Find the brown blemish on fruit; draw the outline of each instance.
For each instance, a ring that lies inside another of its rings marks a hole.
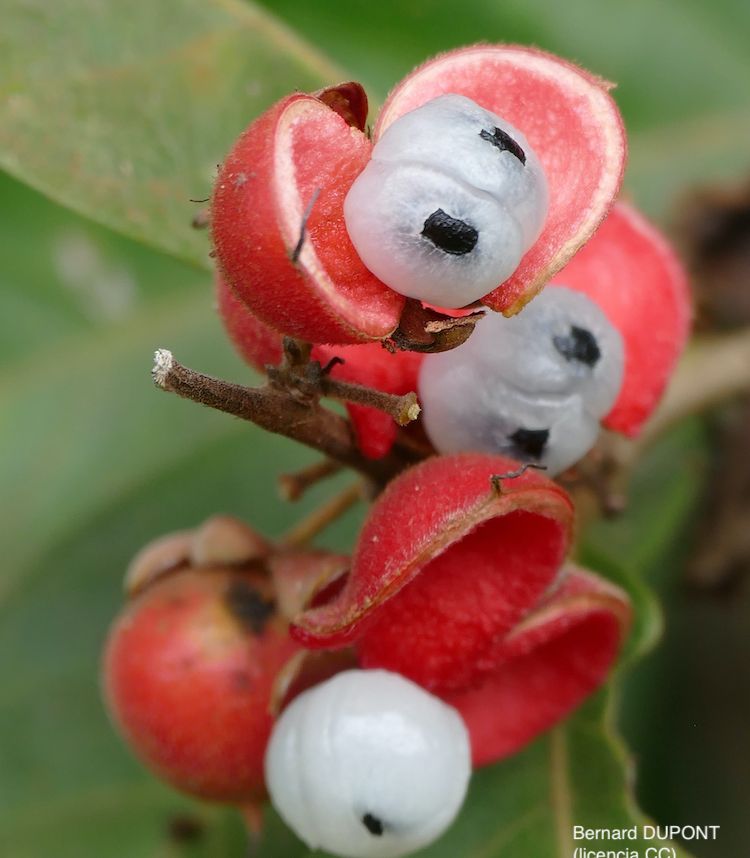
[[[241,670],[231,672],[230,677],[230,683],[234,690],[241,692],[248,692],[252,687],[252,682],[248,673]]]
[[[230,612],[237,621],[256,635],[262,634],[267,622],[275,612],[275,602],[265,597],[247,581],[242,579],[234,579],[228,585],[224,595],[225,602]]]

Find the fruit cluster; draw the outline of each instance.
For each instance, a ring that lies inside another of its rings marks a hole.
[[[343,855],[394,856],[414,851],[439,836],[459,811],[472,769],[514,753],[570,712],[606,679],[626,635],[632,613],[624,591],[568,560],[574,544],[574,502],[551,477],[575,465],[597,441],[601,426],[635,436],[655,407],[687,337],[690,311],[684,274],[667,244],[632,206],[616,201],[625,162],[624,129],[606,83],[558,58],[528,48],[484,45],[444,54],[417,69],[390,93],[370,136],[366,95],[355,82],[281,99],[243,133],[220,168],[211,207],[219,309],[234,345],[256,369],[279,364],[292,338],[306,342],[318,375],[381,394],[417,393],[421,419],[404,429],[373,397],[353,396],[347,406],[359,454],[374,462],[407,450],[402,472],[380,487],[350,558],[272,544],[233,518],[214,518],[194,532],[163,538],[137,557],[128,575],[129,604],[111,631],[105,662],[105,693],[113,716],[142,759],[175,786],[204,798],[255,806],[268,792],[281,815],[306,843]]]

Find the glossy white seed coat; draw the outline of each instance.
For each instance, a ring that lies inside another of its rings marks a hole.
[[[308,846],[355,858],[389,858],[407,854],[432,842],[450,825],[463,803],[471,771],[469,740],[466,728],[457,711],[402,676],[382,670],[353,670],[339,674],[300,695],[285,709],[274,728],[266,755],[266,781],[273,804],[284,820]],[[379,835],[370,829],[380,827]]]
[[[371,160],[352,186],[344,203],[345,222],[354,246],[367,267],[394,291],[426,302],[451,307],[465,306],[490,292],[510,276],[541,231],[547,211],[547,184],[541,165],[523,135],[510,124],[461,95],[444,95],[399,118],[386,130],[373,149]],[[460,254],[446,252],[423,234],[426,220],[438,209],[472,226],[479,235],[475,248]],[[496,128],[506,132],[523,150],[525,161],[483,139],[481,132],[492,133]]]
[[[472,451],[503,454],[544,465],[553,476],[578,461],[596,442],[600,421],[613,407],[622,384],[624,357],[622,338],[599,307],[584,295],[559,285],[548,286],[519,315],[509,318],[494,313],[481,320],[467,342],[453,351],[426,356],[421,368],[418,389],[424,423],[429,438],[440,453]],[[565,344],[570,343],[574,328],[590,335],[600,356],[591,364],[563,353]],[[549,432],[537,456],[522,447],[514,436],[521,429],[528,447],[528,432]]]

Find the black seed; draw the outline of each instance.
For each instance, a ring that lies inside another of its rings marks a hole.
[[[422,235],[427,238],[438,248],[449,254],[456,255],[464,255],[472,251],[477,243],[479,235],[477,230],[467,222],[450,216],[441,209],[437,209],[425,220]]]
[[[500,128],[494,127],[491,132],[484,129],[480,131],[480,137],[490,143],[501,151],[508,151],[518,159],[524,166],[526,162],[526,156],[524,151],[516,141]]]
[[[553,336],[553,343],[558,352],[568,361],[578,361],[592,368],[600,359],[601,353],[596,339],[590,331],[576,326],[571,326],[568,336]]]
[[[240,579],[233,579],[224,594],[225,601],[233,616],[244,626],[257,635],[262,633],[267,620],[273,615],[275,606],[273,601],[266,599],[247,581]]]
[[[378,818],[369,813],[363,815],[361,822],[373,836],[382,836],[385,828],[383,822]]]
[[[510,440],[514,442],[515,447],[524,455],[539,460],[543,453],[549,437],[549,430],[545,429],[538,430],[534,430],[519,428],[516,432],[509,436]]]

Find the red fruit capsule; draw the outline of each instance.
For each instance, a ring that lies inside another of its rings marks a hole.
[[[657,405],[688,338],[692,313],[692,300],[685,270],[664,236],[633,207],[624,203],[618,203],[592,239],[554,279],[556,283],[584,293],[601,308],[623,338],[625,362],[624,378],[617,401],[602,423],[609,428],[630,436],[636,436]]]
[[[180,790],[205,799],[236,803],[252,802],[264,797],[263,759],[272,724],[270,701],[276,676],[299,648],[288,636],[286,622],[276,615],[269,582],[263,575],[217,567],[179,571],[159,579],[127,605],[110,630],[103,666],[104,692],[109,711],[129,745],[149,768]]]
[[[338,599],[307,611],[294,621],[291,633],[307,646],[335,646],[357,641],[366,667],[373,666],[367,655],[377,648],[389,661],[376,665],[399,672],[432,689],[452,683],[456,674],[469,675],[492,640],[510,629],[555,579],[570,544],[573,513],[572,502],[564,490],[535,470],[493,482],[493,476],[517,473],[518,463],[507,458],[477,455],[430,458],[394,479],[373,506],[355,547],[350,575]],[[462,563],[459,574],[454,564],[454,556]],[[409,603],[402,615],[400,606]]]
[[[281,100],[245,130],[223,163],[216,182],[212,203],[212,231],[219,268],[245,303],[265,322],[286,334],[317,342],[359,342],[387,337],[396,328],[404,301],[364,268],[349,239],[343,219],[343,201],[347,190],[370,156],[371,143],[361,129],[352,126],[320,96],[297,93]],[[349,84],[346,94],[359,85]]]
[[[357,255],[347,231],[343,207],[349,189],[370,160],[373,144],[362,131],[364,94],[356,84],[347,84],[313,95],[294,94],[282,100],[245,130],[220,169],[212,204],[213,236],[219,267],[240,300],[267,324],[281,332],[314,342],[353,343],[389,337],[399,323],[405,299],[369,272]],[[547,53],[513,46],[479,46],[445,54],[421,67],[392,91],[374,133],[374,144],[396,118],[447,92],[462,95],[516,126],[539,157],[550,189],[547,224],[512,276],[481,300],[489,306],[508,314],[516,313],[591,235],[613,201],[620,183],[626,154],[621,119],[604,82]],[[430,231],[456,220],[438,207]],[[448,255],[471,250],[476,237],[464,248],[448,248]]]
[[[374,505],[355,548],[350,575],[338,598],[302,613],[294,622],[290,633],[307,647],[355,646],[363,668],[381,667],[405,675],[457,707],[469,726],[475,763],[482,764],[511,753],[567,714],[605,679],[628,627],[629,607],[626,594],[588,572],[564,570],[562,562],[570,544],[572,505],[564,491],[534,470],[518,475],[517,463],[500,457],[463,455],[430,459],[397,478]]]
[[[518,312],[589,239],[606,214],[619,191],[626,159],[626,139],[619,111],[608,93],[611,84],[572,64],[538,49],[512,45],[478,45],[442,54],[420,66],[392,90],[379,115],[373,135],[375,143],[395,120],[441,94],[453,93],[465,96],[519,128],[537,153],[548,182],[549,208],[543,231],[512,276],[482,299],[483,304],[508,316]]]
[[[606,680],[630,625],[631,611],[627,595],[619,588],[591,573],[574,567],[568,567],[562,573],[556,587],[498,644],[492,655],[492,669],[474,686],[442,694],[443,699],[459,710],[469,730],[474,765],[481,766],[515,753],[538,735],[563,719]]]

